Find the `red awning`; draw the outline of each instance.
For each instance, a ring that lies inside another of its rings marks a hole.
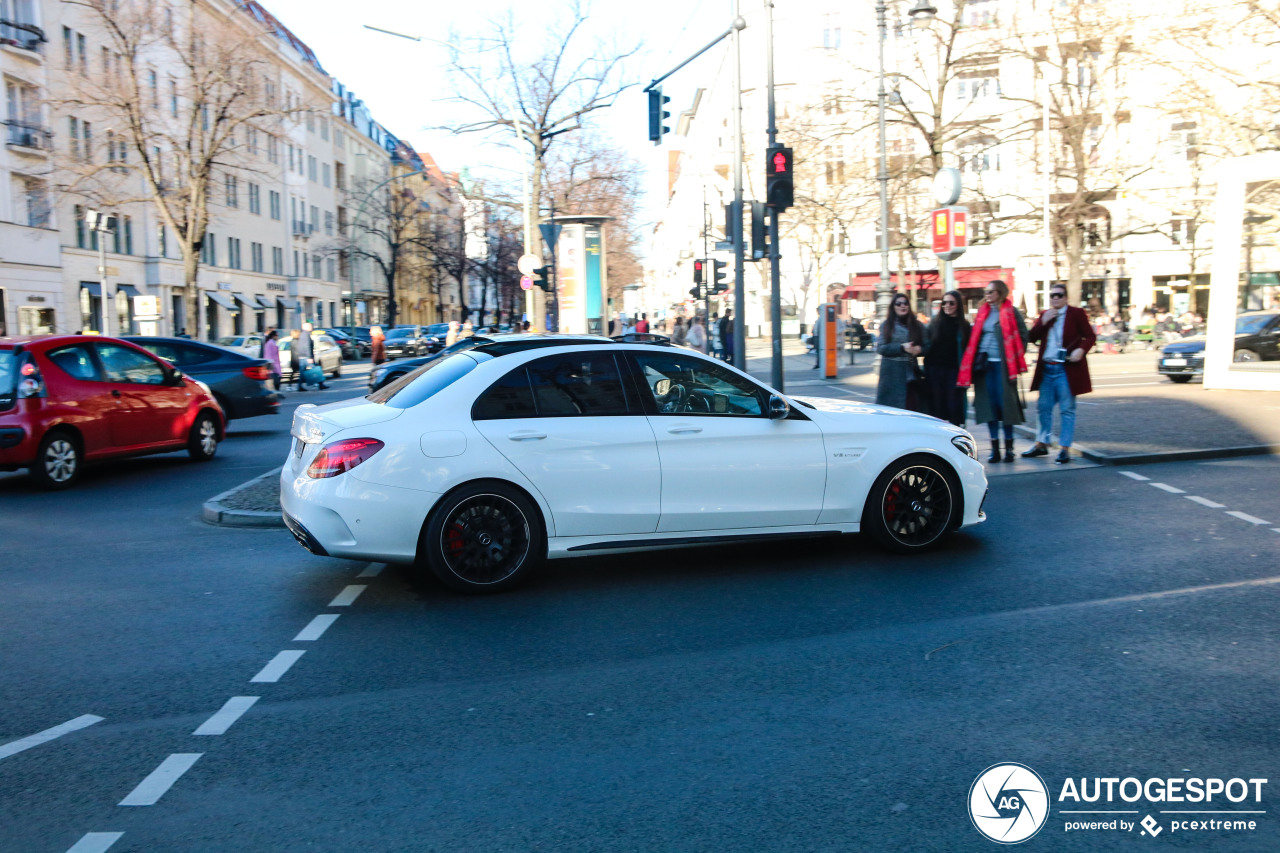
[[[1013,270],[1009,268],[979,268],[975,269],[958,269],[954,271],[958,289],[982,289],[991,279],[1001,279],[1013,289]],[[938,270],[922,270],[920,271],[908,271],[900,284],[898,274],[891,275],[890,281],[896,291],[922,290],[941,290]],[[854,274],[843,294],[844,298],[852,298],[859,294],[874,293],[880,279],[878,273]]]

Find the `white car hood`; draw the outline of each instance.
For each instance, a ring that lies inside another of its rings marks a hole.
[[[390,421],[402,415],[405,410],[370,402],[361,397],[319,406],[304,403],[295,410],[290,434],[308,443],[317,443],[332,435],[345,429]]]
[[[931,416],[915,412],[871,403],[823,398],[794,396],[790,398],[811,405],[819,411],[840,414],[871,414],[920,419],[936,423],[943,423],[938,419]]]

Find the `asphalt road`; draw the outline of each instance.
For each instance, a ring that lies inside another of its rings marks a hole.
[[[1280,850],[1272,779],[1258,804],[1216,801],[1209,808],[1260,811],[1254,832],[1066,832],[1057,795],[1065,777],[1269,777],[1279,763],[1276,609],[1280,609],[1280,461],[1270,458],[1141,466],[1130,473],[1091,467],[993,479],[986,524],[952,538],[942,551],[910,559],[888,557],[857,537],[831,543],[692,550],[555,562],[519,591],[481,599],[457,596],[403,568],[312,557],[284,531],[217,528],[199,522],[200,502],[275,465],[286,451],[288,415],[237,422],[214,463],[195,465],[179,454],[97,467],[70,493],[39,494],[17,475],[0,475],[0,592],[7,607],[0,623],[0,851],[228,851],[851,851],[997,850],[972,825],[965,805],[975,776],[996,762],[1023,762],[1049,785],[1052,811],[1026,850],[1129,850],[1155,844],[1186,850]],[[1172,820],[1160,804],[1118,802],[1124,820]],[[103,719],[19,751],[26,738],[88,715]],[[364,378],[352,376],[330,394],[289,395],[285,408],[355,392]]]

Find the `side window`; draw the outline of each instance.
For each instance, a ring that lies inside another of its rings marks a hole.
[[[527,366],[539,417],[627,415],[627,403],[617,363],[613,355],[590,352],[552,355],[535,361]]]
[[[98,372],[87,347],[83,345],[74,345],[63,347],[49,352],[45,355],[52,363],[69,376],[75,379],[86,380],[98,380]]]
[[[111,344],[98,344],[97,348],[104,367],[107,381],[149,385],[159,385],[163,383],[165,375],[163,368],[156,360],[134,350]]]
[[[501,419],[535,417],[537,413],[526,367],[520,366],[503,377],[482,394],[473,406],[472,413],[473,420]]]
[[[177,348],[169,344],[157,343],[140,343],[139,346],[170,363],[177,365],[180,361],[180,357]]]
[[[764,416],[766,391],[740,375],[714,363],[688,357],[658,353],[636,352],[634,356],[660,414],[704,414],[734,416]]]
[[[211,362],[221,358],[223,354],[219,351],[196,346],[172,345],[172,350],[179,366],[191,366]]]

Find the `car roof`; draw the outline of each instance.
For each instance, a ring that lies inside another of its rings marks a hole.
[[[7,348],[15,348],[19,346],[26,348],[43,350],[56,345],[71,343],[84,342],[130,340],[128,337],[120,338],[112,336],[73,334],[59,334],[55,335],[24,335],[4,337],[0,337],[0,347]]]

